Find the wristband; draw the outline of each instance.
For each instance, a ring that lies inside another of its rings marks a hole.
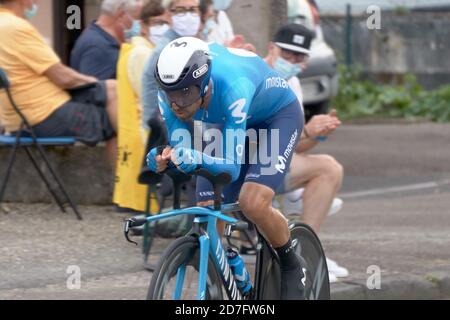
[[[328,138],[327,136],[318,136],[314,138],[315,141],[322,142],[326,141]]]

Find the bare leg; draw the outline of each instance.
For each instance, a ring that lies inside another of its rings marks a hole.
[[[305,190],[303,194],[304,222],[312,227],[317,234],[320,230],[320,227],[328,213],[330,209],[332,202],[341,186],[343,177],[343,168],[333,157],[326,155],[313,155],[295,154],[291,162],[290,175],[290,189],[295,189],[304,186]]]
[[[111,124],[115,131],[117,132],[118,126],[118,120],[117,116],[118,112],[117,101],[117,88],[116,84],[117,84],[116,80],[107,80],[106,82],[107,96],[107,104],[106,108],[109,118]]]
[[[116,84],[117,84],[116,80],[106,80],[107,99],[107,103],[106,108],[111,125],[116,133],[118,132],[118,127],[117,110],[118,112],[117,103],[117,91]],[[105,142],[106,144],[106,154],[109,161],[114,172],[115,172],[118,153],[118,147],[117,136]]]
[[[118,153],[117,138],[115,137],[107,141],[106,142],[106,154],[109,162],[110,162],[113,172],[115,173],[116,166],[117,162]]]
[[[287,221],[283,215],[277,210],[272,207],[272,200],[274,196],[273,190],[263,185],[246,181],[242,187],[239,199],[240,206],[245,216],[256,225],[274,248],[280,247],[286,244],[290,237]]]

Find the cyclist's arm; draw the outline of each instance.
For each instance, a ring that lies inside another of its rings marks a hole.
[[[243,150],[245,150],[245,144],[247,120],[249,108],[256,90],[252,82],[245,78],[239,79],[227,90],[222,95],[225,107],[227,111],[226,122],[222,132],[224,147],[222,157],[213,157],[203,154],[203,160],[199,167],[205,169],[214,174],[225,172],[229,173],[234,181],[239,177]],[[234,144],[228,144],[230,139]],[[227,140],[227,134],[229,135]]]

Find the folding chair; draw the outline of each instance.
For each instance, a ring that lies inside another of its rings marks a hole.
[[[10,90],[10,83],[4,70],[0,68],[0,90],[5,90],[10,104],[21,119],[21,125],[19,130],[13,135],[0,133],[0,146],[12,147],[7,165],[4,178],[0,185],[0,203],[2,202],[8,181],[10,177],[13,165],[19,148],[23,148],[38,173],[58,205],[62,212],[66,212],[63,201],[65,200],[73,210],[79,221],[83,218],[69,195],[66,191],[61,179],[51,165],[48,157],[44,150],[43,146],[68,146],[72,145],[77,141],[73,138],[65,137],[48,138],[42,137],[37,137],[32,127],[14,102]],[[35,147],[54,180],[64,196],[62,201],[39,166],[30,148]]]

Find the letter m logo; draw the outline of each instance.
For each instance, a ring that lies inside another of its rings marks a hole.
[[[171,46],[172,47],[178,47],[176,48],[181,47],[185,47],[187,46],[187,42],[180,42],[182,43],[178,42],[174,42]]]

